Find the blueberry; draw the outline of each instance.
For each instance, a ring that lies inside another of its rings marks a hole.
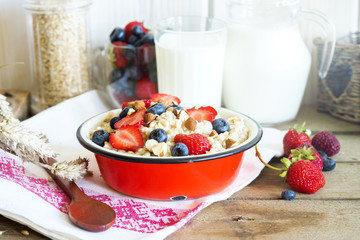
[[[223,118],[219,118],[215,120],[214,120],[212,124],[213,128],[218,134],[223,133],[230,130],[230,126],[228,122],[224,119]]]
[[[295,199],[296,195],[296,193],[294,191],[290,190],[285,190],[281,193],[281,197],[286,200],[291,200]]]
[[[181,106],[174,104],[173,105],[169,105],[167,108],[167,109],[172,107],[174,110],[183,110],[185,109]]]
[[[318,151],[318,152],[321,156],[323,161],[327,160],[328,159],[328,155],[324,152],[322,151]]]
[[[182,143],[176,143],[173,147],[171,151],[171,155],[174,156],[187,156],[189,153],[188,149],[186,145]]]
[[[128,43],[135,46],[136,48],[135,43],[138,42],[139,38],[134,35],[130,35],[128,39]]]
[[[110,127],[113,129],[115,129],[114,124],[120,120],[120,117],[113,117],[110,121]]]
[[[140,37],[142,37],[143,33],[143,31],[141,27],[137,25],[136,24],[133,28],[132,26],[132,32],[135,36]]]
[[[109,141],[109,133],[105,130],[98,130],[94,132],[92,136],[92,141],[96,144],[100,146],[104,146],[105,141]]]
[[[128,112],[128,111],[132,108],[128,106],[123,109],[122,110],[119,115],[120,120],[121,119],[127,116]]]
[[[125,57],[128,61],[132,61],[135,58],[136,54],[136,49],[133,45],[129,44],[127,46],[123,48],[123,53]]]
[[[149,43],[153,45],[155,44],[154,42],[154,38],[153,36],[149,34],[145,34],[142,38],[135,42],[134,46],[137,47],[138,47],[146,43]]]
[[[157,103],[153,105],[148,108],[146,112],[148,113],[152,113],[153,114],[158,115],[162,114],[166,110],[164,105],[161,103]]]
[[[158,129],[154,129],[151,133],[150,132],[149,139],[153,139],[159,142],[159,143],[162,142],[166,142],[168,138],[167,134],[165,130],[160,128],[156,128]]]
[[[111,43],[113,43],[117,41],[119,41],[123,42],[125,37],[125,33],[124,29],[117,27],[115,28],[114,28],[110,35],[110,39]]]
[[[124,70],[119,68],[114,69],[111,73],[111,77],[110,81],[111,83],[119,80],[124,76]]]
[[[331,159],[332,158],[327,158],[327,160],[323,160],[323,171],[331,171],[335,168],[336,164],[335,160]]]

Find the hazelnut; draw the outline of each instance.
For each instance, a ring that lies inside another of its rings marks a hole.
[[[150,113],[146,113],[144,116],[144,122],[145,124],[149,124],[151,122],[156,119],[157,116],[154,114]]]
[[[189,117],[184,123],[184,125],[188,130],[193,131],[196,129],[197,123],[195,119],[191,117]]]
[[[213,137],[219,134],[215,131],[217,130],[212,130],[212,131],[209,135],[209,137]]]
[[[230,138],[229,138],[225,140],[226,149],[230,148],[232,145],[236,143],[236,141]]]
[[[134,109],[137,111],[142,109],[145,108],[145,103],[142,101],[136,101],[134,104]]]

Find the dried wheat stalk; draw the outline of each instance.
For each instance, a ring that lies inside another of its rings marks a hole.
[[[8,102],[6,101],[6,97],[0,94],[0,148],[13,153],[23,160],[31,162],[50,170],[53,173],[69,180],[75,180],[84,176],[87,172],[88,160],[80,158],[70,161],[57,162],[51,165],[41,163],[38,159],[44,159],[45,162],[47,158],[53,158],[57,155],[52,149],[46,137],[42,134],[37,133],[20,125],[20,121],[14,117]]]

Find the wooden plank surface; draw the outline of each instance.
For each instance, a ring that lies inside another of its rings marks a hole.
[[[308,126],[314,133],[323,130],[334,131],[342,146],[339,154],[333,157],[337,163],[335,170],[330,172],[324,172],[326,183],[325,187],[314,194],[307,194],[297,193],[296,199],[292,201],[280,200],[281,191],[289,187],[275,170],[264,168],[259,177],[244,189],[234,194],[227,200],[215,203],[201,211],[182,228],[165,239],[168,240],[177,240],[182,239],[195,240],[203,240],[222,239],[226,240],[241,239],[348,239],[359,239],[360,233],[360,185],[360,125],[346,122],[335,118],[323,113],[318,113],[314,108],[301,108],[299,115],[295,121],[276,126],[279,129],[286,129],[295,123],[300,124],[305,120]],[[0,216],[0,232],[4,231],[0,238],[5,240],[22,239],[33,240],[46,238],[22,225]],[[280,165],[279,159],[273,159],[270,163],[276,166]],[[20,233],[24,229],[30,232],[30,236],[25,236]]]

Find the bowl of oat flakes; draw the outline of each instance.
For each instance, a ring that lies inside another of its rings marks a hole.
[[[188,104],[182,104],[179,98],[166,94],[157,93],[152,95],[150,99],[146,99],[123,103],[121,109],[115,109],[95,116],[87,120],[78,128],[77,137],[82,146],[94,153],[103,179],[110,187],[124,194],[145,199],[162,200],[181,200],[198,198],[218,192],[229,186],[238,175],[242,164],[244,152],[259,142],[262,136],[262,127],[255,121],[246,115],[223,108],[214,108],[210,106],[200,106]]]

